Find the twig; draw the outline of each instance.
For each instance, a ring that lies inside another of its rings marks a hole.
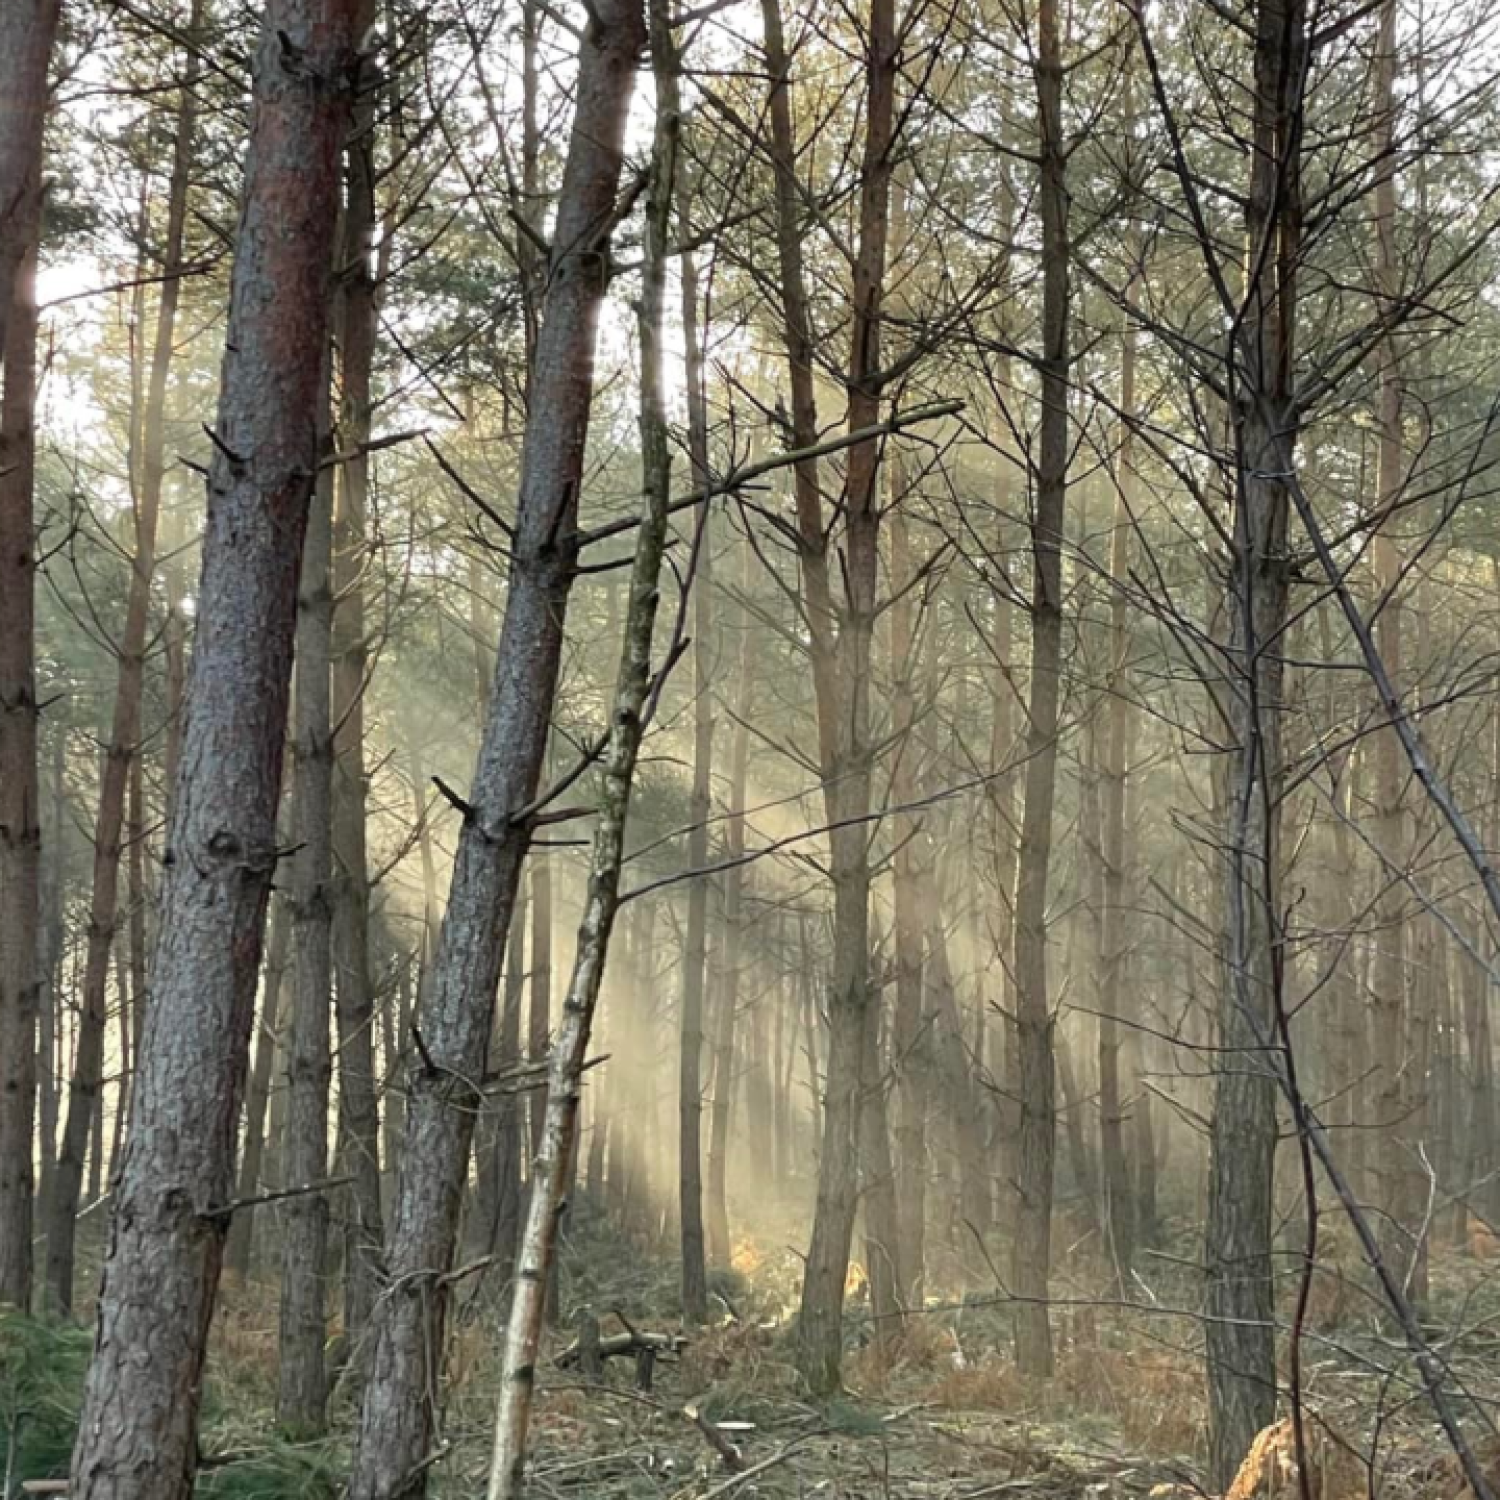
[[[216,1220],[228,1218],[239,1210],[302,1196],[329,1191],[354,1182],[354,1176],[349,1174],[233,1200],[223,1205],[201,1211],[199,1217],[206,1220]]]
[[[795,1449],[819,1434],[809,1433],[793,1440],[776,1453],[746,1468],[705,1492],[697,1500],[717,1500],[740,1484],[777,1466],[788,1459]]]

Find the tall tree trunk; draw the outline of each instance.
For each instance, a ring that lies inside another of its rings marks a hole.
[[[1385,1148],[1376,1155],[1376,1195],[1383,1228],[1383,1253],[1398,1278],[1422,1302],[1426,1291],[1417,1273],[1425,1263],[1418,1237],[1426,1208],[1426,1184],[1422,1161],[1421,1118],[1413,1097],[1419,1085],[1407,1045],[1410,1007],[1417,1001],[1407,953],[1411,941],[1405,873],[1409,858],[1405,755],[1393,728],[1375,738],[1375,843],[1382,857],[1374,872],[1380,893],[1375,904],[1377,954],[1370,1019],[1377,1072],[1374,1123],[1388,1135]],[[1404,678],[1402,560],[1391,528],[1405,482],[1402,434],[1402,376],[1395,337],[1387,336],[1378,343],[1376,528],[1371,547],[1379,610],[1373,626],[1376,645],[1393,683],[1401,690]],[[1382,307],[1392,307],[1401,290],[1396,239],[1395,147],[1396,12],[1393,0],[1382,0],[1374,70],[1373,211],[1375,275]]]
[[[409,1073],[400,1187],[387,1257],[391,1288],[372,1316],[373,1345],[353,1465],[350,1500],[393,1500],[424,1492],[435,1414],[432,1403],[443,1342],[447,1289],[441,1278],[451,1262],[477,1101],[470,1082],[484,1071],[495,996],[530,827],[527,806],[536,795],[558,676],[567,599],[575,573],[577,506],[593,387],[593,355],[598,312],[606,289],[607,243],[621,170],[623,131],[643,29],[639,0],[607,0],[581,39],[576,111],[555,224],[545,312],[532,377],[510,577],[494,685],[451,882],[447,912],[418,1022],[423,1046]]]
[[[374,143],[376,93],[367,68],[356,89],[353,129],[346,150],[346,200],[337,312],[342,378],[337,447],[348,456],[341,467],[333,525],[331,570],[334,610],[331,626],[333,759],[332,800],[333,952],[336,974],[341,1156],[344,1170],[353,1176],[345,1222],[344,1332],[351,1349],[363,1349],[362,1337],[378,1292],[383,1233],[380,1164],[380,1127],[375,1055],[375,1001],[370,954],[364,704],[368,659],[363,581],[367,560],[366,520],[372,404],[371,381],[379,297],[371,251],[376,218]],[[375,21],[375,0],[362,0],[355,25],[363,36]]]
[[[37,1126],[40,1135],[35,1149],[40,1165],[36,1213],[45,1223],[46,1205],[49,1200],[58,1129],[58,1024],[63,990],[62,979],[65,945],[64,884],[67,734],[61,725],[54,730],[46,817],[42,834],[44,857],[41,870],[40,997],[37,1030],[36,1068],[38,1077]]]
[[[708,1311],[702,1180],[702,1076],[709,878],[701,875],[690,884],[684,951],[679,1076],[679,1204],[683,1316],[691,1322],[706,1322]],[[702,869],[708,864],[714,726],[712,687],[717,647],[714,631],[712,562],[709,525],[711,506],[705,504],[695,545],[697,556],[694,608],[694,752],[687,856],[689,869]],[[681,291],[692,480],[694,489],[706,488],[709,481],[708,435],[698,311],[698,284],[694,257],[689,252],[681,258]],[[680,107],[674,66],[657,79],[666,96],[660,106],[675,113]],[[685,189],[677,218],[685,239],[691,228]]]
[[[524,1135],[521,1100],[515,1093],[504,1093],[495,1104],[497,1116],[494,1140],[494,1214],[489,1249],[496,1267],[496,1281],[505,1288],[514,1272],[522,1208],[521,1154]],[[519,892],[507,952],[498,1052],[502,1068],[520,1062],[520,1024],[524,995],[527,950],[526,935],[527,907],[523,890]]]
[[[135,508],[135,548],[124,623],[118,647],[119,667],[109,741],[104,762],[94,831],[92,885],[78,1046],[46,1228],[48,1301],[60,1312],[72,1309],[74,1246],[85,1147],[101,1088],[110,960],[117,929],[119,872],[131,760],[139,753],[141,700],[165,463],[164,418],[168,376],[173,353],[189,183],[197,115],[195,72],[185,83],[178,108],[161,287],[149,376],[141,423],[140,476]]]
[[[527,1042],[528,1060],[534,1066],[543,1065],[547,1057],[551,1027],[552,955],[552,895],[551,866],[546,849],[538,847],[532,850],[529,858],[531,907],[531,944],[529,1000],[527,1022]],[[542,1134],[546,1101],[542,1091],[534,1091],[530,1099],[528,1161],[535,1156]]]
[[[722,1269],[731,1263],[732,1245],[727,1200],[728,1155],[736,1072],[736,1034],[740,996],[740,966],[743,952],[745,868],[738,863],[745,850],[745,821],[749,752],[749,724],[754,702],[753,658],[749,617],[742,614],[740,621],[726,811],[724,857],[727,864],[722,887],[722,936],[715,951],[713,1086],[707,1168],[707,1233],[709,1262]],[[743,549],[742,587],[748,587],[754,552],[747,542]]]
[[[1058,744],[1062,622],[1061,551],[1068,477],[1068,409],[1070,244],[1061,111],[1062,63],[1057,0],[1042,0],[1038,7],[1037,103],[1040,144],[1043,275],[1041,387],[1042,408],[1034,510],[1031,523],[1032,569],[1028,752],[1015,903],[1015,976],[1020,1120],[1017,1171],[1018,1211],[1011,1282],[1017,1295],[1016,1346],[1018,1366],[1027,1375],[1050,1375],[1053,1358],[1047,1303],[1050,1263],[1055,1125],[1052,1018],[1047,978],[1047,904]]]
[[[889,1160],[875,1133],[885,1129],[883,1086],[868,1074],[873,1053],[868,1032],[879,1033],[878,999],[870,985],[869,830],[859,821],[871,807],[870,660],[878,566],[880,444],[871,440],[850,447],[842,496],[844,607],[836,612],[830,583],[827,538],[816,462],[808,459],[793,466],[799,559],[815,692],[824,803],[829,824],[835,936],[829,1000],[830,1037],[823,1133],[813,1225],[799,1306],[797,1367],[815,1392],[835,1390],[841,1381],[843,1301],[861,1179],[861,1141]],[[865,39],[865,127],[860,178],[858,243],[852,277],[852,337],[846,380],[849,430],[871,425],[878,416],[881,317],[889,226],[898,48],[892,0],[872,0]],[[778,0],[762,0],[776,202],[784,332],[792,394],[792,437],[799,449],[818,440],[812,344],[801,242],[803,234],[789,75]],[[893,1331],[900,1280],[894,1185],[887,1170],[864,1152],[872,1305],[878,1331]]]
[[[6,101],[7,129],[0,133],[0,366],[9,367],[13,357],[24,366],[34,359],[19,339],[9,339],[11,317],[21,315],[32,297],[23,284],[35,274],[27,268],[36,251],[44,126],[49,105],[48,71],[60,13],[60,0],[19,0],[0,9],[0,97]]]
[[[912,1306],[921,1307],[924,1294],[926,1186],[928,1176],[927,1117],[932,1098],[932,1028],[923,1003],[923,929],[921,875],[917,867],[917,818],[911,813],[899,813],[894,821],[895,852],[893,869],[895,976],[894,1038],[898,1083],[896,1141],[897,1196],[900,1238],[897,1257],[904,1277],[900,1295]],[[911,806],[917,797],[914,675],[916,670],[914,576],[907,520],[901,506],[908,486],[904,465],[898,453],[891,461],[891,617],[892,730],[896,759],[891,778],[891,796],[898,807]]]
[[[1300,250],[1300,112],[1305,70],[1305,0],[1261,0],[1256,19],[1253,152],[1245,214],[1249,274],[1244,317],[1231,352],[1237,387],[1231,409],[1235,493],[1228,596],[1230,674],[1225,693],[1231,746],[1227,759],[1224,846],[1227,851],[1225,968],[1210,1143],[1209,1203],[1205,1238],[1211,1472],[1220,1489],[1228,1487],[1257,1433],[1275,1418],[1276,1390],[1272,1248],[1273,1172],[1277,1130],[1275,1078],[1264,1050],[1274,1036],[1281,990],[1280,897],[1281,856],[1283,649],[1289,590],[1287,475],[1293,471],[1296,431],[1291,402],[1296,263]]]
[[[327,1177],[329,1107],[332,1070],[330,1023],[332,1003],[332,748],[330,711],[331,555],[333,468],[325,464],[320,470],[304,545],[295,649],[295,770],[292,783],[292,827],[296,845],[290,860],[293,980],[288,1066],[286,1136],[283,1144],[282,1179],[293,1190],[321,1182]],[[325,1360],[329,1206],[325,1191],[299,1192],[284,1204],[278,1366],[277,1421],[283,1432],[297,1441],[318,1435],[325,1425],[328,1388]]]
[[[115,966],[117,1041],[121,1061],[116,1084],[115,1108],[111,1119],[108,1156],[101,1149],[91,1173],[88,1201],[95,1202],[101,1197],[105,1178],[105,1161],[116,1162],[119,1158],[129,1094],[133,1051],[132,1040],[132,1015],[136,994],[131,981],[131,962],[127,943],[116,943]],[[101,1089],[99,1105],[102,1114],[103,1093]]]
[[[216,428],[188,709],[163,888],[161,923],[125,1160],[117,1176],[109,1247],[72,1471],[72,1493],[84,1500],[188,1500],[193,1484],[203,1366],[233,1188],[233,1168],[267,901],[276,863],[275,818],[282,763],[301,550],[318,458],[317,416],[324,382],[329,270],[337,218],[339,154],[350,115],[347,80],[353,49],[353,0],[269,0],[255,61],[253,111]]]
[[[270,936],[263,980],[261,1004],[246,1095],[244,1137],[235,1197],[241,1200],[255,1197],[266,1189],[263,1172],[267,1141],[267,1117],[291,926],[284,901],[277,901],[270,920]],[[252,1206],[239,1209],[232,1219],[225,1250],[225,1270],[243,1283],[249,1279],[253,1258],[256,1211]]]
[[[9,177],[10,133],[0,146],[0,327],[3,391],[0,401],[0,1302],[26,1309],[31,1303],[37,1031],[42,974],[39,958],[41,840],[37,762],[37,704],[34,650],[34,535],[33,502],[37,314],[35,284],[40,202],[40,134],[47,52],[42,51],[33,92],[10,95],[17,109],[36,108],[35,150],[21,178]],[[9,6],[0,22],[0,93],[8,65],[18,60],[6,56],[7,28],[33,7]],[[23,251],[11,264],[4,240],[14,233],[22,238]],[[50,1010],[41,1023],[52,1026]]]
[[[1136,280],[1134,270],[1127,292],[1120,367],[1120,426],[1115,478],[1116,493],[1109,549],[1109,618],[1101,773],[1102,813],[1102,908],[1097,1000],[1102,1184],[1107,1245],[1121,1286],[1129,1282],[1136,1254],[1138,1205],[1132,1176],[1128,1110],[1145,1108],[1126,1063],[1138,1054],[1130,1036],[1138,1020],[1128,986],[1127,838],[1130,762],[1135,724],[1129,679],[1131,643],[1128,592],[1131,572],[1130,543],[1135,513],[1134,438],[1137,335],[1132,313]]]
[[[589,879],[573,969],[549,1063],[545,1127],[535,1162],[518,1278],[506,1330],[487,1500],[512,1500],[520,1491],[546,1292],[565,1193],[573,1168],[582,1071],[618,905],[625,827],[651,683],[651,646],[668,525],[671,457],[662,383],[663,298],[679,115],[670,105],[677,62],[664,0],[650,0],[652,59],[658,86],[656,127],[646,214],[646,242],[639,311],[642,470],[645,508],[637,538],[629,604],[604,763],[604,785],[591,855]]]

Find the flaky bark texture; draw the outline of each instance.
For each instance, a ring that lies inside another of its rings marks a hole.
[[[33,1139],[38,1005],[42,974],[39,958],[40,834],[37,761],[37,709],[34,654],[34,581],[33,502],[36,314],[35,279],[39,193],[36,178],[11,213],[12,229],[28,226],[30,249],[13,277],[0,284],[0,302],[10,304],[0,412],[0,1302],[26,1308],[31,1300],[33,1211]],[[50,1150],[50,1135],[44,1132],[44,1150]],[[4,23],[0,21],[0,47],[4,46]]]
[[[1228,758],[1226,812],[1225,964],[1220,1052],[1216,1052],[1206,1247],[1208,1321],[1205,1328],[1210,1400],[1210,1456],[1213,1479],[1226,1488],[1257,1434],[1274,1419],[1276,1391],[1272,1233],[1277,1084],[1265,1048],[1273,1036],[1282,981],[1280,930],[1283,648],[1289,593],[1287,476],[1294,472],[1295,420],[1291,405],[1296,263],[1300,247],[1300,109],[1305,77],[1305,0],[1260,0],[1256,22],[1253,156],[1246,212],[1248,271],[1244,318],[1230,356],[1233,365],[1234,517],[1228,596],[1230,676],[1225,691],[1232,747]]]
[[[192,1489],[204,1357],[232,1193],[235,1147],[267,900],[276,861],[275,816],[281,772],[301,548],[317,461],[316,423],[327,321],[328,275],[337,210],[339,152],[348,122],[354,0],[270,0],[255,60],[253,119],[237,245],[209,494],[197,631],[154,969],[125,1158],[117,1178],[96,1335],[73,1462],[72,1493],[87,1500],[186,1500]]]
[[[536,793],[556,689],[567,600],[574,576],[577,505],[592,394],[595,332],[607,274],[608,242],[621,167],[624,123],[644,30],[638,0],[600,4],[581,42],[576,112],[553,236],[554,252],[532,380],[509,587],[489,711],[458,847],[443,929],[416,1025],[422,1041],[408,1076],[400,1182],[387,1258],[390,1283],[370,1322],[372,1346],[350,1487],[351,1500],[393,1500],[423,1493],[432,1439],[446,1305],[445,1275],[453,1253],[477,1101],[473,1083],[484,1071],[495,994],[529,831],[525,808]]]

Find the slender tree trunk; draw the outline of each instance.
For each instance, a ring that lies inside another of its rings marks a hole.
[[[83,1500],[186,1500],[192,1489],[206,1339],[219,1278],[246,1066],[267,900],[276,862],[275,820],[286,720],[301,549],[318,457],[317,423],[327,334],[328,276],[337,213],[339,153],[349,119],[348,89],[331,83],[310,90],[305,78],[346,79],[353,46],[353,0],[270,0],[255,60],[253,113],[216,429],[188,711],[162,897],[162,915],[126,1157],[117,1178],[109,1247],[72,1471],[72,1493]]]
[[[331,572],[334,606],[331,631],[333,758],[332,798],[333,952],[336,974],[341,1154],[345,1171],[353,1175],[345,1221],[344,1333],[352,1350],[359,1349],[378,1292],[383,1233],[380,1164],[380,1127],[375,1055],[375,1002],[370,953],[364,706],[368,659],[363,580],[367,559],[366,521],[371,423],[371,378],[379,307],[371,244],[376,220],[374,143],[376,94],[368,76],[357,87],[352,134],[346,149],[345,263],[340,269],[337,318],[340,339],[342,384],[337,447],[350,458],[341,466],[332,537]],[[355,27],[364,36],[375,20],[375,0],[362,0]]]
[[[173,352],[189,180],[196,128],[196,90],[190,78],[178,106],[162,282],[146,396],[142,415],[140,479],[135,508],[135,551],[119,651],[119,668],[108,748],[105,755],[94,834],[92,884],[78,1047],[50,1204],[47,1234],[48,1301],[60,1312],[72,1309],[74,1246],[85,1147],[100,1095],[110,962],[118,921],[119,872],[131,761],[139,753],[141,701],[165,462],[164,419],[168,376]]]
[[[534,848],[529,856],[531,899],[531,925],[530,986],[527,1025],[527,1046],[529,1062],[534,1066],[543,1065],[547,1059],[551,1029],[552,953],[552,895],[551,866],[546,849]],[[535,1156],[541,1139],[546,1107],[545,1094],[536,1090],[530,1098],[528,1161]]]
[[[663,299],[679,118],[673,102],[677,61],[665,0],[649,0],[653,70],[657,81],[657,114],[646,214],[646,238],[638,319],[641,392],[640,432],[645,509],[637,535],[629,605],[604,764],[604,784],[592,849],[587,894],[560,1025],[549,1060],[546,1120],[535,1166],[515,1291],[506,1331],[487,1500],[511,1500],[520,1493],[547,1284],[574,1153],[583,1066],[616,914],[626,821],[652,677],[651,652],[660,571],[667,541],[671,456],[662,382]]]
[[[132,1047],[132,1015],[136,993],[131,983],[130,957],[127,944],[116,944],[115,961],[117,1003],[116,1014],[120,1067],[117,1077],[114,1114],[111,1119],[108,1156],[100,1149],[91,1173],[88,1201],[95,1202],[101,1197],[107,1174],[104,1162],[116,1163],[119,1158],[129,1094]],[[102,1114],[103,1093],[101,1089],[99,1105]]]
[[[709,879],[705,875],[690,883],[684,953],[679,1076],[679,1202],[683,1316],[690,1322],[706,1322],[708,1311],[702,1180],[702,1077]],[[694,609],[694,754],[687,854],[689,869],[702,869],[708,864],[714,727],[712,688],[716,655],[709,520],[712,509],[705,506],[698,535]],[[698,283],[693,255],[685,254],[681,260],[682,304],[692,480],[695,489],[708,485],[708,432],[698,320]],[[679,110],[675,69],[657,83],[667,93],[661,108]],[[677,217],[685,238],[690,227],[686,192]]]
[[[1132,274],[1122,341],[1120,375],[1120,429],[1109,559],[1109,627],[1101,771],[1102,815],[1102,911],[1098,993],[1101,1156],[1105,1226],[1112,1263],[1122,1287],[1129,1281],[1136,1254],[1138,1205],[1132,1177],[1128,1111],[1144,1107],[1126,1064],[1137,1052],[1130,1042],[1137,1019],[1128,986],[1127,840],[1130,762],[1135,724],[1129,679],[1131,643],[1128,596],[1131,570],[1130,544],[1135,512],[1134,452],[1136,333],[1132,313],[1136,278]],[[1122,1026],[1128,1034],[1122,1045]]]
[[[373,1346],[353,1464],[350,1500],[389,1500],[420,1495],[425,1490],[448,1291],[441,1279],[452,1259],[477,1101],[470,1082],[483,1072],[503,954],[530,829],[527,807],[536,794],[559,671],[566,604],[575,572],[577,504],[591,401],[595,329],[606,286],[607,243],[621,170],[623,131],[643,29],[638,0],[605,0],[582,38],[572,137],[557,212],[545,310],[535,358],[506,609],[490,705],[459,844],[444,923],[418,1022],[423,1046],[409,1073],[400,1187],[387,1256],[391,1288],[372,1316]]]
[[[816,463],[807,459],[794,467],[798,546],[817,711],[820,762],[830,839],[835,938],[829,1001],[830,1043],[818,1185],[798,1318],[797,1368],[816,1393],[838,1388],[842,1358],[842,1309],[861,1174],[861,1143],[889,1161],[874,1133],[884,1129],[884,1095],[868,1071],[873,1052],[867,1032],[879,1033],[878,1001],[869,984],[869,830],[857,821],[871,806],[870,661],[878,567],[879,445],[872,440],[849,449],[844,486],[844,609],[836,614],[829,580],[828,545]],[[865,40],[866,123],[860,178],[858,245],[852,275],[853,329],[846,382],[850,430],[873,424],[878,415],[881,317],[889,227],[898,46],[892,0],[872,0]],[[784,330],[792,392],[792,437],[799,448],[817,439],[812,336],[805,285],[796,144],[792,126],[789,71],[778,0],[763,0]],[[894,1331],[900,1280],[894,1185],[881,1162],[864,1153],[869,1243],[879,1251],[869,1270],[877,1330]]]
[[[494,1218],[489,1252],[495,1257],[496,1279],[505,1288],[513,1274],[520,1234],[522,1205],[521,1154],[524,1134],[521,1099],[507,1092],[497,1100],[494,1148]],[[520,1062],[520,1024],[524,995],[527,950],[526,931],[527,908],[523,890],[519,893],[507,953],[498,1053],[502,1068]]]
[[[1018,1210],[1011,1280],[1017,1296],[1016,1339],[1017,1364],[1026,1375],[1050,1375],[1053,1358],[1047,1303],[1050,1264],[1055,1122],[1053,1063],[1053,1019],[1047,992],[1047,905],[1059,728],[1062,610],[1061,551],[1068,478],[1069,234],[1061,112],[1062,62],[1056,0],[1041,0],[1038,9],[1037,101],[1041,157],[1041,208],[1043,245],[1042,408],[1032,540],[1031,648],[1028,747],[1015,905],[1015,959],[1019,1101]]]
[[[1374,1121],[1388,1138],[1376,1157],[1376,1196],[1383,1228],[1383,1254],[1403,1285],[1424,1265],[1418,1237],[1426,1206],[1426,1184],[1421,1155],[1420,1116],[1413,1097],[1420,1084],[1407,1048],[1410,1007],[1408,953],[1410,941],[1407,888],[1400,875],[1408,865],[1408,821],[1404,792],[1408,767],[1396,732],[1391,730],[1375,738],[1375,842],[1383,857],[1375,872],[1380,894],[1375,905],[1377,953],[1370,1020],[1377,1067]],[[1379,608],[1373,626],[1376,645],[1392,681],[1400,688],[1404,679],[1402,560],[1389,522],[1404,490],[1401,369],[1395,338],[1389,336],[1378,343],[1376,530],[1371,546]],[[1394,128],[1397,57],[1396,14],[1393,0],[1382,0],[1375,62],[1372,149],[1376,166],[1373,221],[1376,283],[1386,307],[1400,294],[1400,272],[1396,242]],[[1411,1286],[1420,1303],[1426,1290],[1418,1276]]]
[[[60,13],[60,0],[19,0],[0,9],[0,99],[5,99],[8,126],[0,135],[0,365],[8,368],[13,357],[25,365],[34,360],[18,338],[13,342],[9,335],[10,322],[33,299],[21,284],[34,274],[26,266],[35,257],[44,129],[49,103],[48,71]]]
[[[754,702],[751,635],[748,617],[741,616],[732,731],[723,856],[728,863],[722,885],[722,938],[716,946],[713,1061],[713,1088],[707,1170],[707,1233],[709,1262],[722,1268],[730,1264],[732,1249],[727,1200],[727,1166],[735,1081],[737,1024],[740,992],[740,965],[743,948],[745,868],[736,863],[744,853],[749,750],[749,724]],[[744,573],[741,586],[748,586],[754,550],[747,543],[743,549]]]
[[[332,467],[320,469],[304,546],[295,652],[295,771],[292,784],[292,828],[297,845],[290,859],[293,984],[288,1063],[286,1136],[283,1144],[282,1179],[292,1189],[320,1182],[328,1176],[328,1135],[332,1061],[330,1020],[332,1004],[332,751],[330,694]],[[325,1425],[328,1388],[325,1360],[329,1209],[326,1192],[296,1194],[283,1205],[277,1425],[296,1441],[319,1435]]]
[[[1064,1132],[1069,1164],[1082,1216],[1092,1230],[1098,1227],[1097,1196],[1097,1174],[1090,1150],[1087,1123],[1088,1110],[1084,1088],[1073,1065],[1074,1049],[1065,1030],[1059,1028],[1053,1037],[1058,1085],[1062,1096]]]
[[[1225,967],[1219,1052],[1215,1053],[1208,1215],[1205,1236],[1211,1472],[1218,1487],[1227,1489],[1257,1433],[1275,1418],[1276,1394],[1272,1236],[1277,1083],[1264,1051],[1274,1034],[1281,991],[1280,815],[1284,772],[1280,724],[1283,696],[1282,638],[1288,611],[1287,480],[1294,467],[1295,424],[1291,404],[1295,269],[1300,248],[1300,147],[1297,133],[1304,79],[1304,0],[1261,0],[1257,13],[1253,150],[1246,218],[1250,281],[1233,359],[1238,387],[1232,413],[1236,474],[1228,598],[1230,679],[1225,686],[1231,746],[1227,761],[1224,844],[1227,852]]]
[[[262,996],[245,1105],[244,1142],[235,1194],[236,1199],[254,1198],[266,1189],[263,1172],[267,1141],[267,1118],[290,933],[285,901],[278,901],[271,918],[268,951],[262,986]],[[243,1283],[249,1280],[253,1258],[256,1209],[246,1206],[233,1216],[225,1250],[225,1270]]]
[[[907,812],[894,819],[895,852],[893,870],[895,969],[894,1038],[898,1081],[896,1139],[897,1202],[900,1238],[897,1255],[904,1279],[900,1294],[911,1306],[921,1307],[924,1295],[926,1188],[928,1175],[927,1116],[932,1097],[932,1029],[923,1004],[923,935],[921,875],[917,867],[917,819]],[[914,574],[907,521],[901,506],[908,484],[900,454],[891,459],[891,616],[892,729],[896,759],[891,778],[891,796],[898,807],[912,805],[917,795],[914,676],[916,672]]]
[[[28,1309],[31,1303],[37,1031],[42,975],[39,959],[41,847],[37,761],[37,705],[34,651],[34,535],[33,500],[37,314],[35,287],[40,195],[39,159],[47,51],[42,50],[31,94],[11,94],[21,125],[29,103],[37,111],[34,150],[21,177],[10,177],[11,138],[0,142],[0,357],[3,361],[3,396],[0,400],[0,1302]],[[7,29],[34,7],[24,3],[7,9],[0,21],[0,95],[5,91],[5,70],[20,59],[6,56]],[[23,251],[12,259],[8,238],[19,235]],[[44,1027],[52,1026],[51,1012],[41,1018]]]
[[[1467,1146],[1463,1187],[1475,1201],[1465,1205],[1468,1211],[1486,1214],[1492,1207],[1494,1193],[1478,1186],[1477,1180],[1488,1170],[1484,1153],[1486,1143],[1493,1141],[1500,1126],[1500,1109],[1497,1110],[1493,1042],[1487,972],[1467,954],[1462,958],[1464,1016],[1468,1058],[1465,1122]],[[1466,925],[1468,935],[1478,946],[1485,940],[1481,924],[1471,915]]]
[[[36,1065],[38,1078],[37,1126],[39,1130],[36,1152],[41,1167],[34,1217],[44,1221],[50,1196],[58,1127],[58,1024],[62,992],[62,973],[66,938],[63,905],[63,881],[67,734],[60,724],[53,733],[51,770],[46,819],[42,835],[45,856],[41,871],[41,910],[40,999],[37,1027]]]
[[[148,906],[151,899],[146,876],[146,821],[144,771],[141,756],[133,759],[130,779],[127,824],[128,837],[127,896],[129,907],[129,972],[131,1003],[130,1025],[131,1049],[128,1060],[131,1091],[134,1086],[134,1074],[139,1062],[139,1039],[143,1027],[148,971]],[[128,1122],[127,1097],[121,1096],[121,1129]]]

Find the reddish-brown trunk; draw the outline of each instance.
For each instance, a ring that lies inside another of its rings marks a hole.
[[[338,161],[350,111],[349,79],[354,0],[269,0],[254,68],[254,103],[211,471],[197,632],[154,967],[127,1148],[116,1186],[93,1358],[84,1392],[71,1493],[86,1500],[188,1500],[193,1484],[204,1357],[221,1262],[267,901],[277,858],[275,815],[281,774],[301,547],[318,457],[316,424],[327,330],[328,278],[338,203]]]
[[[400,1186],[387,1259],[392,1291],[378,1302],[371,1323],[372,1347],[350,1485],[351,1500],[388,1500],[419,1495],[425,1490],[434,1420],[433,1391],[444,1336],[447,1286],[440,1280],[453,1255],[477,1102],[472,1082],[484,1072],[496,991],[530,828],[525,808],[537,793],[558,677],[567,602],[575,572],[577,509],[592,396],[595,331],[606,286],[608,241],[621,169],[624,125],[643,33],[639,0],[612,0],[594,6],[594,17],[581,39],[575,117],[553,234],[554,252],[532,378],[506,608],[490,704],[455,861],[447,910],[417,1024],[424,1045],[408,1072]]]
[[[41,979],[39,959],[40,834],[37,765],[37,708],[34,653],[34,576],[33,505],[36,313],[35,283],[39,180],[34,174],[8,216],[0,204],[0,223],[25,236],[30,248],[6,276],[0,264],[0,303],[5,303],[4,391],[0,406],[0,1302],[29,1308],[32,1288],[34,1105],[36,1094],[36,1036]],[[0,48],[4,48],[7,20],[0,20]]]

